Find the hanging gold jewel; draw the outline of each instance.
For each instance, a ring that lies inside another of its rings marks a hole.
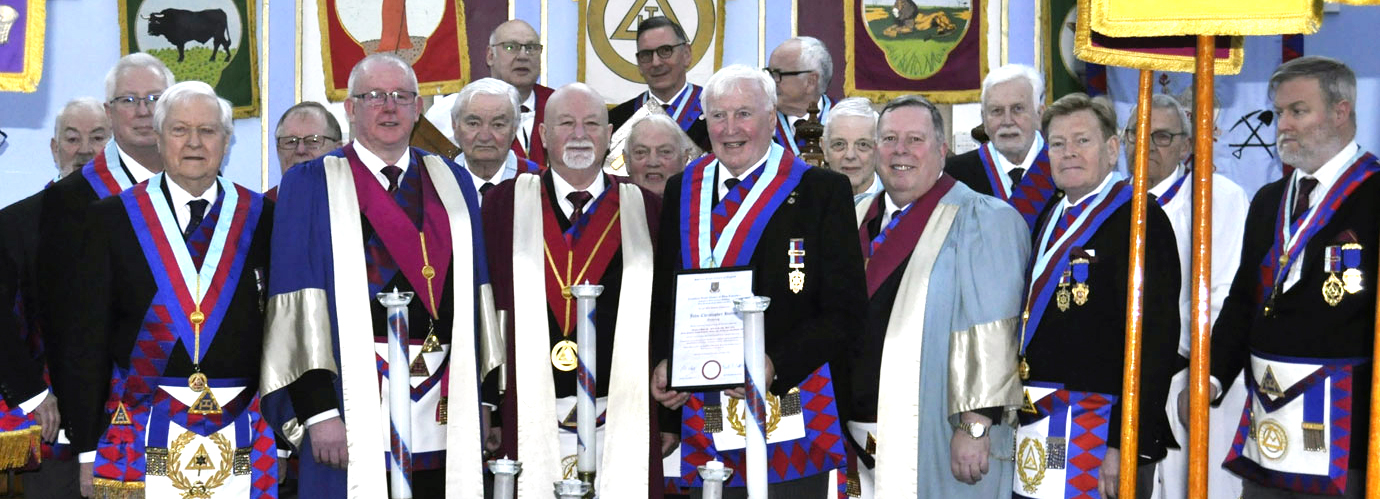
[[[1021,380],[1028,380],[1030,377],[1030,367],[1025,358],[1026,357],[1021,357],[1018,368],[1018,373]]]
[[[1344,287],[1342,281],[1337,277],[1335,273],[1330,273],[1328,278],[1324,283],[1322,289],[1322,297],[1327,304],[1335,307],[1340,303],[1344,295]]]
[[[410,367],[410,376],[415,377],[429,377],[430,373],[423,356],[419,354],[411,364]]]
[[[1072,290],[1073,300],[1074,304],[1081,306],[1086,304],[1090,293],[1089,286],[1085,283],[1080,282],[1073,285]]]
[[[1070,306],[1071,296],[1069,291],[1066,285],[1061,285],[1056,292],[1056,304],[1061,312],[1068,310]]]
[[[214,397],[212,390],[207,389],[201,392],[201,394],[188,409],[188,414],[197,415],[210,415],[221,414],[222,410],[220,405]]]
[[[578,365],[577,344],[573,341],[567,339],[559,342],[553,347],[550,355],[552,364],[555,368],[564,372],[573,371]]]
[[[117,406],[117,408],[112,416],[111,425],[131,425],[132,423],[125,406],[121,401]]]
[[[188,377],[188,385],[191,390],[199,393],[206,390],[208,381],[206,376],[200,372],[196,372]]]

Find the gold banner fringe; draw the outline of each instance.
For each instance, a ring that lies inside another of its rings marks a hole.
[[[94,494],[93,499],[145,499],[145,484],[142,482],[126,482],[102,478],[93,478],[93,484]]]
[[[0,469],[8,469],[21,468],[33,463],[41,462],[41,427],[36,425],[26,429],[0,433]]]
[[[1290,34],[1300,33],[1309,34],[1317,32],[1322,22],[1322,0],[1306,0],[1234,1],[1230,7],[1214,9],[1208,13],[1192,9],[1193,2],[1171,2],[1170,6],[1155,0],[1091,0],[1091,28],[1105,35],[1119,37],[1172,36],[1189,35],[1229,35],[1236,36]],[[1080,13],[1086,7],[1080,5]]]
[[[1193,55],[1181,56],[1157,54],[1094,46],[1091,41],[1091,31],[1089,20],[1091,15],[1089,4],[1092,0],[1078,0],[1078,10],[1075,37],[1075,56],[1083,61],[1106,65],[1146,70],[1183,72],[1192,73],[1195,69],[1195,59]],[[1220,75],[1231,75],[1240,73],[1244,58],[1243,37],[1232,37],[1230,42],[1229,57],[1224,59],[1219,58],[1214,61],[1214,72]]]

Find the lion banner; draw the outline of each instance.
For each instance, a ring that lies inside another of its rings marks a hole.
[[[639,74],[635,56],[637,27],[642,20],[655,16],[665,16],[678,23],[685,31],[691,51],[691,65],[686,79],[693,83],[703,83],[722,65],[722,55],[724,0],[580,0],[579,37],[577,79],[599,90],[610,104],[621,103],[646,90],[645,82]]]
[[[883,100],[906,94],[920,93],[932,101],[943,103],[973,102],[979,100],[982,80],[987,71],[986,27],[982,18],[986,0],[845,0],[843,4],[845,36],[845,93]]]
[[[119,0],[119,19],[121,27],[121,54],[145,52],[158,58],[172,71],[178,81],[196,80],[205,82],[213,87],[218,95],[230,101],[234,107],[234,118],[257,116],[259,111],[255,0]]]

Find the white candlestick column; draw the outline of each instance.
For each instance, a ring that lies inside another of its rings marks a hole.
[[[578,384],[577,403],[577,430],[578,442],[577,467],[581,480],[593,487],[598,463],[596,396],[597,378],[597,337],[593,314],[598,296],[603,292],[603,286],[598,285],[583,284],[572,286],[571,293],[577,300],[577,335],[578,355],[577,380]]]
[[[731,477],[733,470],[725,467],[723,463],[715,459],[697,467],[698,472],[703,481],[702,499],[722,499],[723,489],[724,484]]]
[[[412,471],[411,442],[411,409],[408,316],[408,305],[415,294],[411,292],[400,292],[395,291],[378,293],[376,297],[387,310],[388,336],[388,400],[390,427],[390,460],[389,464],[390,494],[391,499],[412,499],[411,480]]]
[[[507,459],[496,459],[488,462],[489,468],[494,475],[494,499],[515,499],[516,483],[516,477],[521,471],[521,462]]]
[[[766,379],[765,364],[764,313],[770,303],[770,298],[758,296],[735,299],[735,309],[742,315],[744,326],[744,351],[746,375],[745,390],[746,405],[754,424],[747,425],[746,466],[746,484],[749,499],[766,499],[768,494],[768,474],[765,426],[766,418],[766,395],[770,380]]]

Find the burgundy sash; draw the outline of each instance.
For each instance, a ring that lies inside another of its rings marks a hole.
[[[929,191],[916,200],[911,207],[892,230],[883,232],[886,238],[867,259],[865,264],[869,298],[873,295],[881,285],[912,252],[925,228],[932,213],[939,201],[955,185],[955,180],[944,173]],[[885,204],[884,195],[878,195],[859,229],[859,238],[864,254],[869,253],[873,239],[868,230],[871,221],[883,215],[882,208]]]

